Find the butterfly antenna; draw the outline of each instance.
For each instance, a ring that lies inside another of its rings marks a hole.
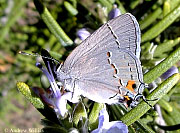
[[[51,57],[43,56],[35,52],[31,54],[32,53],[28,53],[21,51],[19,51],[19,54],[30,56],[40,57],[44,58],[49,59],[57,63],[61,66],[63,64],[59,63],[59,61]]]
[[[148,101],[154,101],[159,100],[159,98],[153,99],[149,99],[151,100],[146,99],[145,96],[142,95],[142,97],[143,101],[147,103],[153,110],[154,108],[151,104],[150,105]]]

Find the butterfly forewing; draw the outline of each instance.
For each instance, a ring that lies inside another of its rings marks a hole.
[[[109,46],[118,47],[117,42],[116,44],[115,39],[116,39],[110,30],[107,24],[104,24],[90,36],[84,41],[74,50],[72,52],[68,57],[65,62],[64,65],[64,71],[69,71],[74,64],[78,62],[82,56],[88,55],[95,54],[99,51],[97,50],[101,50],[104,48],[108,48]],[[134,17],[131,14],[127,13],[128,14],[121,15],[118,17],[108,22],[109,26],[112,27],[114,32],[117,36],[120,43],[120,47],[123,48],[127,48],[125,49],[132,51],[139,59],[140,49],[140,32],[138,24]]]

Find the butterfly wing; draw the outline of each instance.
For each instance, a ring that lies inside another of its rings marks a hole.
[[[119,92],[119,88],[126,86],[129,80],[133,80],[137,82],[139,86],[143,80],[142,77],[142,70],[139,59],[140,53],[140,31],[139,26],[135,18],[131,14],[127,13],[116,18],[103,25],[83,42],[77,47],[72,52],[67,58],[62,69],[63,72],[69,75],[73,78],[78,79],[75,83],[81,90],[83,95],[91,99],[90,95],[93,97],[97,95],[102,97],[102,99],[106,99],[115,95]],[[106,94],[101,95],[102,91]],[[92,95],[92,92],[97,93]]]
[[[73,65],[77,63],[80,58],[86,55],[89,55],[89,53],[93,54],[94,52],[98,52],[98,50],[102,50],[104,48],[109,46],[110,45],[116,47],[118,47],[116,42],[115,41],[116,38],[115,38],[107,25],[108,24],[104,24],[77,47],[72,51],[72,52],[67,58],[64,64],[64,70],[66,71],[70,70]],[[127,13],[122,15],[121,15],[112,20],[111,20],[107,23],[111,26],[109,27],[113,27],[113,30],[117,37],[119,41],[120,43],[121,41],[120,47],[132,51],[134,55],[138,58],[139,58],[140,54],[140,29],[138,23],[135,18],[135,17],[130,14],[131,13]]]

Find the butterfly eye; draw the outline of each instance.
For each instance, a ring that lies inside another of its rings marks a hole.
[[[134,89],[138,86],[135,84],[136,83],[132,84],[132,88]]]

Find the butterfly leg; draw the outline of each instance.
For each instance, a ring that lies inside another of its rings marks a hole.
[[[72,87],[71,85],[72,88],[70,92],[65,92],[69,94],[66,95],[68,95],[67,100],[73,103],[78,103],[80,98],[80,94],[79,94],[77,89],[75,87],[75,81],[78,79],[72,79],[71,84],[72,82]]]
[[[62,95],[63,99],[65,99],[73,103],[78,103],[79,101],[79,96],[75,96],[73,92],[67,92]]]

